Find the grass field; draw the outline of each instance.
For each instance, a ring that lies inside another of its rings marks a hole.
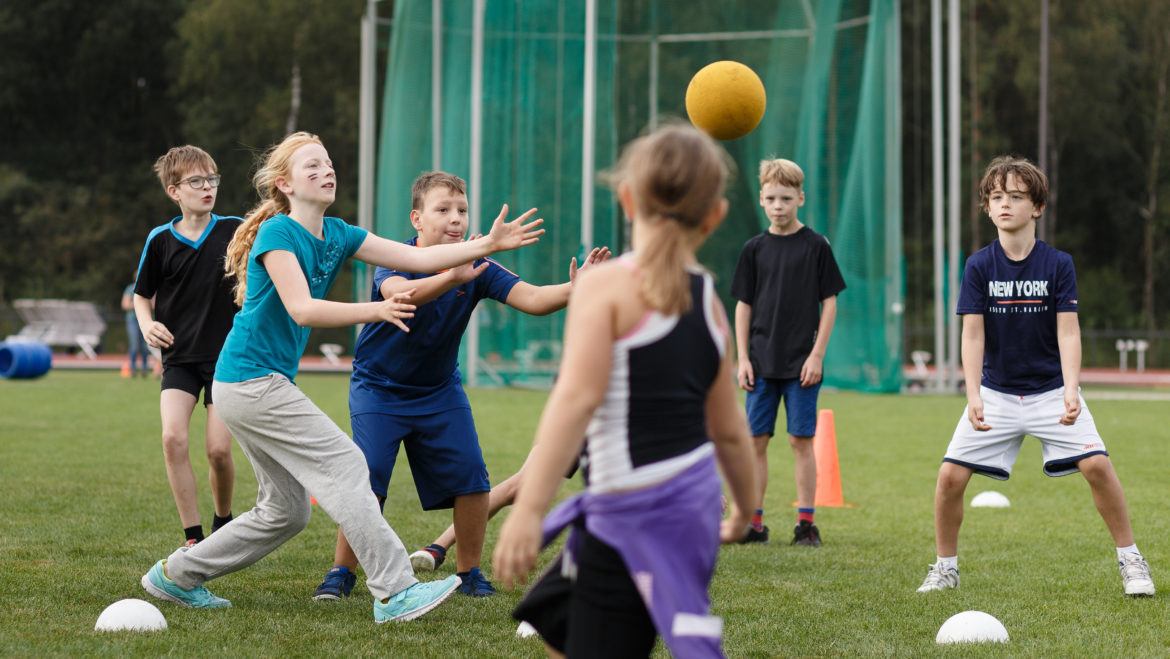
[[[783,440],[773,445],[766,517],[777,541],[770,546],[724,547],[712,591],[716,611],[725,621],[725,652],[732,657],[803,656],[1170,656],[1166,594],[1170,592],[1170,516],[1166,516],[1166,401],[1097,398],[1085,392],[1126,490],[1139,545],[1151,564],[1160,595],[1136,601],[1123,596],[1112,543],[1080,476],[1053,479],[1041,475],[1038,444],[1026,443],[1010,482],[974,478],[967,497],[992,488],[1011,499],[1010,509],[968,509],[961,539],[961,590],[924,595],[914,592],[933,558],[932,493],[939,460],[964,402],[957,396],[887,396],[824,392],[820,407],[834,410],[844,496],[850,507],[817,509],[817,520],[826,544],[820,549],[794,548],[784,542],[794,519],[791,453]],[[515,591],[481,601],[459,596],[418,621],[397,625],[373,625],[369,594],[360,580],[354,596],[332,606],[313,603],[308,597],[331,562],[335,526],[317,509],[308,529],[258,564],[210,583],[210,590],[233,601],[231,610],[196,611],[157,601],[170,626],[162,633],[96,633],[92,627],[102,608],[119,599],[145,596],[139,577],[183,540],[158,446],[157,381],[123,380],[116,373],[54,371],[34,381],[0,380],[0,656],[31,656],[274,656],[543,657],[539,641],[514,638],[515,623],[507,616],[521,594]],[[515,471],[526,454],[546,393],[521,390],[475,390],[470,393],[493,483]],[[450,520],[448,513],[421,513],[405,468],[392,481],[386,516],[411,551],[430,541]],[[1012,636],[1008,645],[936,646],[934,635],[949,615],[974,608],[999,617]],[[298,384],[346,429],[346,376],[304,374]],[[235,510],[242,513],[255,501],[255,478],[238,448]],[[192,433],[205,526],[211,515],[199,419]],[[501,518],[488,525],[487,552],[493,547]],[[453,559],[440,569],[440,577],[453,572]]]

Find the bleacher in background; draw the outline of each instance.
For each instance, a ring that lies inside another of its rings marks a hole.
[[[8,336],[8,340],[28,340],[41,342],[51,347],[60,347],[79,350],[93,360],[107,326],[96,304],[88,302],[48,299],[18,299],[13,302],[13,307],[25,325],[16,334]]]

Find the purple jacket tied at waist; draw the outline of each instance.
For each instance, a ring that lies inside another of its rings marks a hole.
[[[694,657],[721,657],[722,619],[710,614],[709,585],[714,572],[719,546],[720,503],[721,487],[713,456],[708,456],[666,482],[633,492],[596,494],[587,491],[574,496],[555,508],[543,521],[544,542],[546,546],[567,526],[583,523],[589,532],[620,553],[656,627],[673,656],[683,659]],[[564,558],[567,569],[575,573],[575,535],[571,530],[565,546]]]

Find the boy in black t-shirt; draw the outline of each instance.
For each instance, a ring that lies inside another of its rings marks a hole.
[[[738,384],[747,391],[746,410],[755,444],[760,486],[759,500],[745,543],[768,543],[768,530],[762,521],[764,495],[767,483],[767,446],[774,432],[780,400],[784,400],[790,444],[794,453],[798,516],[793,545],[820,546],[820,533],[814,523],[816,479],[816,464],[813,446],[817,417],[817,399],[823,375],[823,360],[836,316],[836,295],[846,287],[827,239],[799,221],[797,211],[804,203],[802,168],[787,159],[763,160],[760,169],[760,202],[770,222],[768,230],[748,240],[740,254],[730,292],[738,301],[735,311],[735,330],[738,355]]]
[[[231,505],[235,474],[230,432],[214,409],[211,386],[216,362],[237,310],[231,281],[225,277],[224,254],[242,219],[212,214],[220,178],[211,156],[196,146],[173,147],[155,163],[155,170],[168,196],[180,207],[181,215],[151,231],[140,259],[134,291],[134,310],[147,345],[161,350],[163,364],[160,409],[164,455],[167,474],[188,546],[204,538],[197,502],[195,480],[188,449],[189,423],[202,389],[207,414],[206,449],[210,470],[209,477],[214,506],[212,532],[232,520]]]

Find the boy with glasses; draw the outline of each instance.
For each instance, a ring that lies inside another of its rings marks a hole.
[[[207,414],[206,449],[214,508],[212,533],[230,520],[235,469],[232,454],[232,435],[214,409],[211,386],[216,362],[236,312],[232,282],[225,275],[223,255],[242,219],[212,214],[221,177],[211,156],[198,147],[188,145],[172,148],[155,162],[154,168],[168,196],[180,207],[181,215],[151,231],[139,261],[134,292],[134,311],[148,346],[161,350],[163,364],[160,407],[164,456],[168,479],[189,547],[204,538],[197,502],[195,479],[189,455],[188,438],[190,421],[201,390]]]

